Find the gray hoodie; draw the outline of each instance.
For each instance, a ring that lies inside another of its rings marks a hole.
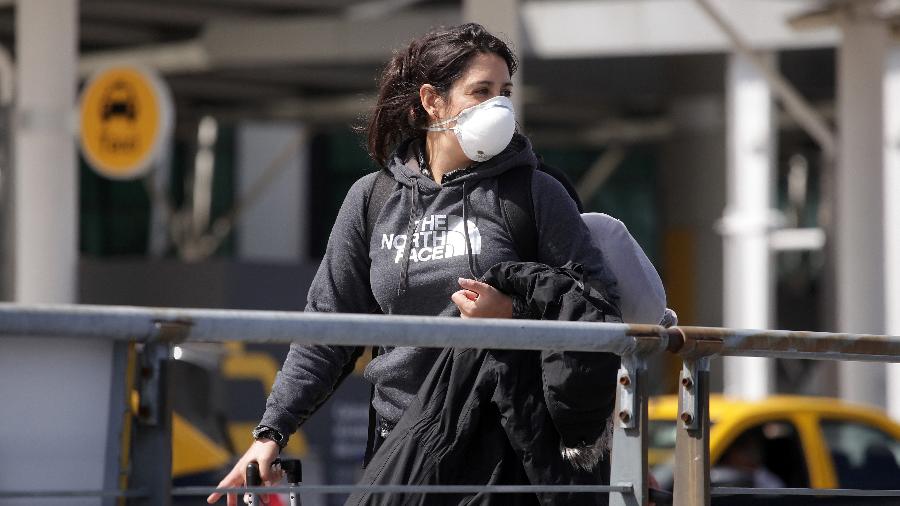
[[[306,311],[444,316],[460,316],[449,296],[459,289],[458,277],[477,278],[498,262],[520,260],[500,209],[497,193],[497,176],[505,172],[539,165],[527,138],[516,134],[505,151],[441,186],[422,174],[407,142],[399,148],[388,167],[398,185],[389,197],[375,223],[371,239],[366,236],[366,196],[377,174],[368,174],[357,181],[347,194],[330,235],[325,255],[310,288]],[[349,347],[292,345],[271,392],[261,424],[272,427],[286,436],[293,433],[333,391],[355,350]],[[532,177],[534,214],[538,235],[537,261],[556,267],[573,260],[584,265],[586,275],[612,292],[614,282],[575,205],[561,184],[548,174],[535,170]],[[365,368],[364,377],[375,385],[373,405],[379,416],[390,423],[397,423],[441,351],[433,348],[388,347]]]

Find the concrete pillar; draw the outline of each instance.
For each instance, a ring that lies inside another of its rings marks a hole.
[[[768,233],[773,189],[773,176],[776,147],[771,89],[764,77],[748,59],[738,54],[729,57],[726,82],[726,112],[727,148],[726,205],[720,228],[723,237],[724,271],[723,318],[725,327],[766,329],[771,326],[773,291]],[[770,394],[774,385],[771,359],[752,357],[724,357],[724,391],[728,395],[749,399],[760,399]]]
[[[22,303],[75,303],[78,244],[78,168],[71,119],[75,105],[77,52],[78,0],[30,0],[17,2],[15,9],[15,37],[17,76],[14,194],[15,235],[14,240],[14,301]],[[4,415],[0,419],[0,490],[100,489],[110,485],[107,470],[108,435],[113,343],[48,338],[0,339],[0,402]],[[99,497],[38,501],[47,504],[90,505],[101,504]],[[4,505],[34,504],[34,500],[8,500]]]
[[[885,236],[885,256],[884,263],[886,332],[891,335],[900,335],[900,201],[895,194],[900,187],[900,45],[895,45],[890,48],[887,60],[884,84],[884,119],[885,125],[884,148],[884,183],[883,187],[884,209],[883,232]],[[900,419],[900,364],[888,364],[887,402],[890,415],[896,419]]]
[[[77,0],[39,0],[18,3],[16,7],[17,99],[19,121],[15,144],[16,169],[15,180],[15,212],[17,224],[15,231],[15,300],[21,302],[73,302],[76,297],[76,270],[78,239],[78,172],[75,143],[69,121],[75,104],[77,47]]]
[[[513,77],[513,94],[512,99],[516,112],[516,119],[520,125],[524,124],[523,95],[523,64],[524,52],[520,14],[520,0],[463,0],[463,20],[467,22],[476,22],[483,25],[489,31],[510,45],[513,52],[520,58],[518,71]]]
[[[869,16],[861,15],[842,21],[843,40],[838,51],[838,125],[841,142],[835,174],[835,217],[837,314],[837,330],[856,333],[880,333],[885,331],[884,232],[881,218],[884,212],[885,181],[883,171],[884,154],[883,119],[884,115],[883,84],[884,66],[889,37],[888,25]],[[840,394],[843,399],[885,406],[885,365],[854,362],[840,362]]]
[[[15,227],[13,198],[14,194],[13,181],[13,139],[12,130],[14,115],[14,105],[13,100],[14,94],[15,72],[12,57],[6,47],[0,46],[0,301],[12,301],[14,297],[15,287],[14,245],[15,241],[14,231]]]

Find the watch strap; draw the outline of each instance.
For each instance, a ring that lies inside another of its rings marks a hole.
[[[253,429],[252,434],[254,440],[268,439],[276,443],[282,449],[287,445],[287,437],[277,430],[271,427],[263,425],[259,425]]]

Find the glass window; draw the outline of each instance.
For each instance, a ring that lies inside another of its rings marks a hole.
[[[749,428],[732,441],[711,469],[711,481],[714,486],[731,486],[765,488],[796,487],[809,487],[807,467],[798,432],[793,423],[786,421],[769,421]]]
[[[648,463],[653,474],[662,488],[666,490],[671,490],[674,476],[674,458],[676,438],[676,422],[672,420],[650,420],[648,426]]]
[[[676,425],[675,421],[667,420],[650,420],[648,426],[648,446],[655,449],[674,449],[676,441]]]
[[[900,443],[884,432],[867,424],[843,420],[821,420],[822,432],[831,455],[840,488],[867,489],[895,489],[900,478],[900,466],[897,461],[900,456]]]
[[[674,481],[676,437],[677,429],[676,420],[649,420],[647,436],[648,442],[648,462],[650,470],[663,490],[672,490]]]

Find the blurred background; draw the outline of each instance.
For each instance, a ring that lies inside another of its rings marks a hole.
[[[0,301],[289,310],[300,310],[343,197],[354,180],[375,169],[358,129],[374,101],[377,76],[394,48],[432,28],[476,20],[512,44],[520,59],[515,96],[519,126],[545,161],[567,172],[589,211],[603,211],[623,220],[658,268],[682,325],[900,334],[900,205],[893,200],[900,187],[900,1],[879,0],[2,0],[0,16]],[[248,445],[286,346],[237,345],[176,347],[176,477],[187,483],[216,483],[222,467]],[[900,418],[900,376],[890,365],[730,358],[712,363],[713,390],[751,401],[779,393],[838,397],[879,407]],[[288,451],[306,459],[309,481],[346,483],[354,480],[366,435],[368,387],[357,374],[292,440]],[[91,152],[91,143],[133,143],[127,131],[149,114],[156,129],[135,163],[112,169]],[[674,393],[679,364],[662,361],[651,366],[654,394]],[[139,68],[136,80],[101,86],[105,68]],[[0,427],[6,445],[15,437],[13,418],[5,412]],[[10,376],[24,371],[28,344],[21,345]],[[41,350],[43,360],[66,361],[71,350]]]

